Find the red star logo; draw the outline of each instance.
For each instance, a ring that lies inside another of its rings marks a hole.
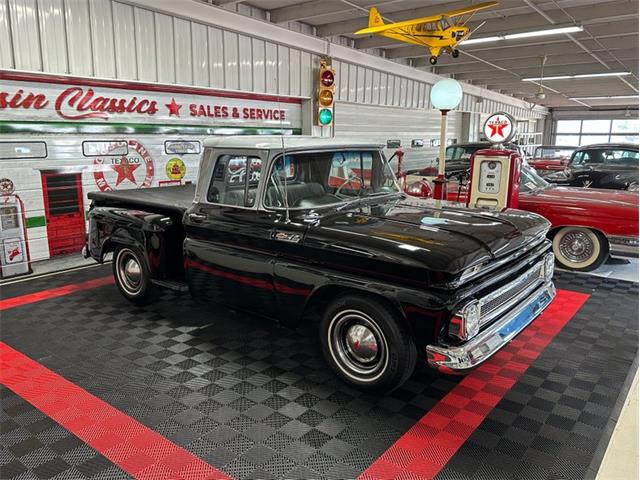
[[[504,136],[503,130],[508,124],[509,123],[505,121],[501,121],[498,117],[495,122],[491,123],[488,125],[491,130],[490,138],[494,137],[497,134],[504,138],[505,134]]]
[[[133,173],[140,165],[139,163],[130,163],[126,157],[122,157],[119,164],[115,164],[111,165],[112,169],[117,172],[118,176],[116,182],[116,187],[126,179],[137,185]]]
[[[174,98],[173,97],[171,103],[167,104],[165,104],[169,111],[169,116],[180,116],[179,109],[180,111],[181,105],[177,103],[176,102]]]

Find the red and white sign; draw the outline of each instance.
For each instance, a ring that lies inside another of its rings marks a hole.
[[[22,74],[0,71],[0,114],[6,120],[51,121],[66,121],[170,124],[215,126],[224,125],[277,128],[281,126],[287,128],[301,128],[301,100],[296,98],[218,91],[202,88],[163,86],[132,83],[125,86],[120,82],[75,79]]]
[[[135,140],[128,140],[129,150],[128,155],[114,156],[96,157],[94,161],[94,177],[96,184],[101,191],[109,191],[120,188],[147,188],[151,186],[154,176],[154,163],[147,149],[140,143]]]
[[[13,238],[4,240],[3,245],[5,264],[12,264],[24,262],[25,260],[24,254],[22,246],[22,242],[20,238]]]
[[[516,132],[515,121],[511,116],[503,112],[499,112],[491,115],[486,121],[484,125],[484,134],[487,140],[496,144],[509,142],[512,139]]]

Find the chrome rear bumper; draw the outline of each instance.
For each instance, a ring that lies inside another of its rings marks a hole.
[[[553,283],[550,281],[543,284],[506,314],[477,335],[477,336],[460,346],[445,347],[434,345],[428,345],[426,349],[428,365],[446,373],[464,373],[476,367],[488,359],[508,343],[534,320],[551,302],[556,295],[556,291]]]

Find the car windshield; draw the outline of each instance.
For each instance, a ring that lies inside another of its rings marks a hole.
[[[591,164],[610,164],[621,165],[638,166],[639,154],[638,149],[608,148],[601,148],[589,148],[575,152],[570,164],[577,166]]]
[[[356,199],[401,193],[390,165],[377,150],[350,150],[346,151],[325,151],[294,153],[278,157],[273,164],[266,189],[265,206],[273,208],[283,208],[306,209],[327,206],[338,206]]]
[[[469,160],[473,153],[483,148],[488,148],[485,146],[472,145],[464,146],[457,146],[453,145],[446,148],[446,152],[445,156],[446,160]]]
[[[522,165],[520,181],[520,191],[525,193],[532,192],[547,188],[551,185],[547,181],[542,178],[537,174],[535,169],[524,163]]]
[[[558,147],[552,146],[550,147],[537,147],[534,154],[534,158],[557,159],[569,158],[575,149],[575,147]]]

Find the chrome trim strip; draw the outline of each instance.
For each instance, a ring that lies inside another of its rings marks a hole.
[[[627,256],[638,256],[640,252],[640,249],[638,245],[638,237],[626,236],[606,236],[609,243],[609,248],[610,254],[614,255]],[[635,241],[637,245],[630,245],[626,243],[629,241]]]
[[[542,285],[511,312],[469,341],[462,345],[446,347],[435,345],[426,346],[427,361],[430,366],[444,372],[451,373],[463,373],[479,365],[487,360],[508,343],[531,323],[551,302],[557,293],[554,285],[551,281]]]

